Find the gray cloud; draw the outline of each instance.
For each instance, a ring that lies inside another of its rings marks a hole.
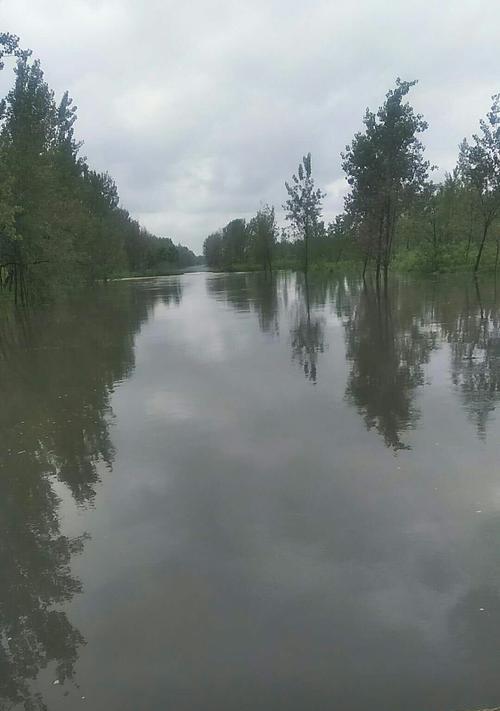
[[[294,171],[302,155],[310,149],[318,182],[327,192],[325,211],[328,219],[341,209],[345,186],[338,155],[360,125],[366,106],[377,108],[396,76],[420,79],[411,99],[431,125],[425,137],[428,158],[439,167],[439,174],[454,167],[459,140],[476,129],[478,117],[487,110],[491,94],[499,90],[497,35],[500,7],[494,0],[396,1],[392,0],[312,0],[308,3],[291,0],[204,0],[179,2],[149,0],[0,0],[1,27],[15,33],[41,59],[48,81],[58,94],[68,88],[79,108],[78,132],[85,140],[84,152],[96,168],[109,170],[118,183],[123,204],[151,230],[184,242],[199,252],[205,235],[235,216],[250,217],[264,200],[280,207],[285,197],[283,182]]]

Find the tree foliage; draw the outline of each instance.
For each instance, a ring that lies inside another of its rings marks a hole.
[[[472,189],[476,195],[482,220],[482,233],[474,266],[474,272],[478,270],[490,228],[500,209],[500,94],[492,96],[492,105],[485,119],[480,119],[480,133],[473,135],[471,145],[465,138],[460,147],[459,162],[458,166],[464,180]]]
[[[261,266],[264,271],[272,271],[273,254],[274,254],[277,236],[277,230],[274,207],[265,204],[257,213],[255,217],[250,221],[248,227],[249,237],[253,258],[257,264]]]
[[[325,195],[320,189],[316,189],[312,172],[312,162],[311,153],[308,153],[299,165],[297,174],[293,174],[291,183],[285,181],[285,187],[288,194],[288,198],[283,206],[286,212],[286,218],[290,223],[295,234],[303,240],[304,270],[307,271],[309,264],[309,241],[315,235],[321,214],[322,202]]]
[[[15,57],[14,84],[0,105],[0,286],[12,291],[16,300],[34,293],[46,293],[55,287],[108,279],[116,274],[157,272],[163,270],[173,270],[196,262],[195,255],[185,247],[176,248],[170,238],[158,238],[143,228],[120,206],[117,187],[110,174],[94,171],[80,153],[82,143],[74,137],[77,108],[66,91],[58,103],[45,80],[39,61],[30,59],[30,52],[19,49],[18,37],[5,33],[0,36],[0,69],[8,56]]]
[[[289,229],[279,231],[274,208],[265,204],[250,220],[235,218],[206,238],[203,250],[207,266],[218,269],[259,268],[269,272],[274,264],[306,269],[314,265],[364,261],[364,271],[373,263],[379,278],[395,261],[400,268],[435,272],[467,267],[498,266],[500,255],[500,235],[490,242],[500,211],[500,96],[494,95],[491,108],[480,124],[480,132],[461,144],[457,167],[439,183],[429,182],[429,166],[420,137],[428,125],[406,99],[416,82],[397,80],[377,112],[365,111],[363,130],[356,134],[341,156],[349,187],[344,212],[327,223],[322,219],[323,192],[314,185],[311,154],[304,156],[295,175],[285,183],[287,198],[283,206]],[[0,70],[11,61],[16,63],[12,88],[0,103],[0,288],[10,290],[17,299],[63,286],[108,279],[119,274],[152,274],[187,268],[201,261],[192,251],[166,237],[157,237],[139,224],[121,205],[116,184],[108,173],[95,171],[81,153],[82,143],[76,137],[77,108],[67,91],[58,101],[46,82],[39,62],[20,46],[18,37],[9,33],[0,33]]]
[[[416,82],[401,81],[398,77],[395,88],[388,91],[385,101],[376,114],[367,109],[364,119],[365,130],[356,134],[342,156],[343,164],[351,190],[346,200],[346,209],[357,224],[366,260],[374,257],[378,276],[382,268],[387,275],[393,251],[397,222],[403,210],[409,205],[412,198],[422,190],[427,178],[429,163],[423,159],[423,145],[417,136],[428,127],[421,114],[416,114],[409,102],[404,102],[405,97]]]

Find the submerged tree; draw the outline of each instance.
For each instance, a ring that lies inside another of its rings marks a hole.
[[[318,226],[322,205],[322,201],[325,195],[320,189],[316,189],[312,173],[311,152],[302,158],[298,168],[298,173],[293,175],[291,183],[285,182],[285,186],[289,197],[283,206],[286,211],[286,217],[298,237],[303,240],[303,263],[304,271],[307,272],[309,264],[309,241],[314,235]]]
[[[342,155],[343,165],[351,190],[346,199],[346,209],[351,215],[361,235],[365,260],[375,258],[378,279],[383,269],[386,278],[392,255],[397,221],[404,207],[415,193],[421,190],[426,181],[429,165],[423,158],[423,145],[417,136],[428,127],[421,115],[415,113],[412,106],[403,99],[417,82],[401,81],[398,77],[395,88],[387,93],[385,102],[375,114],[367,109],[364,119],[365,130],[356,134]]]
[[[248,227],[251,249],[255,260],[257,264],[261,265],[265,272],[272,272],[272,262],[277,236],[277,230],[274,207],[268,205],[264,205],[250,222]]]
[[[465,181],[473,188],[479,204],[482,221],[482,233],[474,266],[474,272],[478,272],[483,252],[492,223],[498,215],[500,210],[500,94],[493,95],[491,108],[484,119],[480,119],[480,134],[473,134],[471,145],[465,138],[460,147],[459,162],[459,169]]]

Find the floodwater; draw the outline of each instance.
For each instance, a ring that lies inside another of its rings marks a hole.
[[[302,710],[454,711],[500,705],[500,297],[492,281],[475,283],[469,276],[436,280],[394,280],[382,294],[353,277],[305,278],[292,274],[199,274],[112,284],[58,304],[2,317],[0,329],[0,709],[91,709],[95,711],[211,711]]]

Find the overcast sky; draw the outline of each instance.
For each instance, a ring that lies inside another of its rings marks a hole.
[[[67,88],[78,106],[78,136],[86,141],[83,151],[94,168],[108,170],[117,182],[123,205],[151,231],[184,243],[199,253],[205,236],[234,217],[252,217],[263,200],[280,207],[285,198],[284,181],[294,172],[302,155],[311,150],[317,183],[326,191],[325,212],[328,219],[341,210],[345,184],[338,155],[360,126],[365,107],[377,108],[396,77],[420,80],[410,99],[430,124],[424,139],[428,158],[443,171],[454,168],[459,140],[476,129],[478,117],[488,109],[491,95],[500,90],[500,2],[489,0],[245,0],[0,0],[0,28],[19,35],[23,46],[30,47],[41,60],[48,82],[59,96]]]

